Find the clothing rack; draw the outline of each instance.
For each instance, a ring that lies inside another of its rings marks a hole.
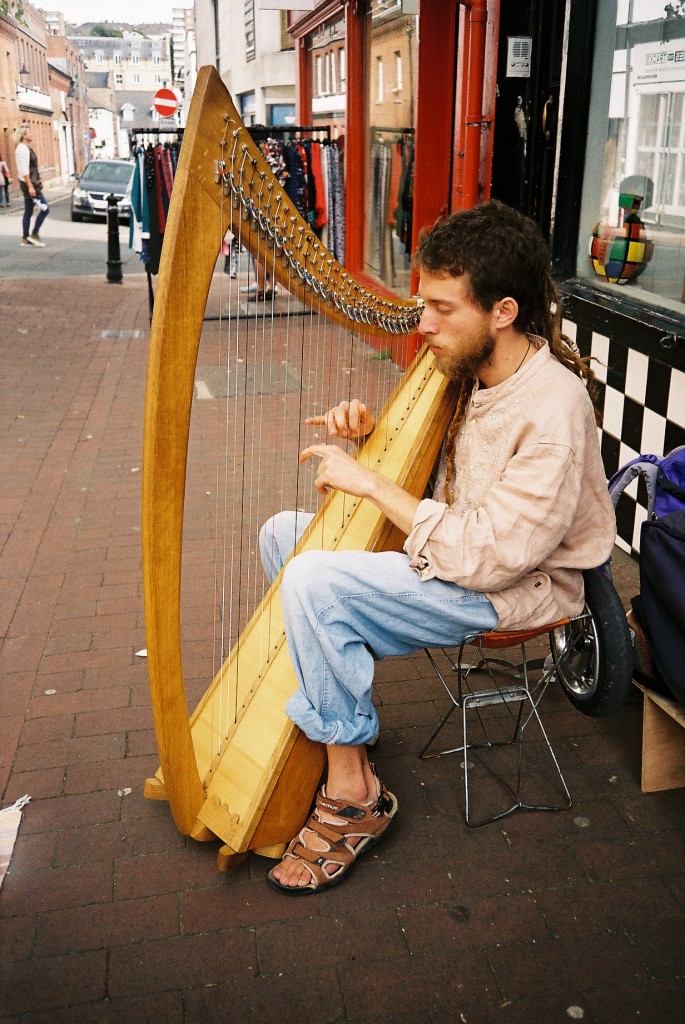
[[[311,134],[316,132],[320,132],[326,135],[326,141],[331,142],[331,125],[321,125],[308,126],[300,125],[276,126],[251,125],[247,129],[251,136],[267,137],[273,137],[300,134]]]
[[[149,127],[129,129],[128,133],[129,139],[132,142],[134,138],[140,135],[150,135],[154,136],[165,135],[173,135],[182,137],[184,132],[184,127],[178,127],[158,128]]]
[[[182,143],[184,131],[183,127],[177,126],[173,127],[143,127],[128,129],[129,148],[132,154],[137,146],[152,137],[167,136],[164,142],[177,142]],[[154,290],[151,270],[148,262],[146,269],[148,292],[149,318],[151,325],[154,307]]]

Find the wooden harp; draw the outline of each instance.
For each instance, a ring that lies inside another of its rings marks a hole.
[[[245,129],[217,72],[208,66],[200,71],[185,131],[166,229],[151,330],[145,411],[142,511],[143,570],[149,682],[160,769],[144,786],[147,798],[167,800],[179,831],[198,840],[222,839],[218,866],[224,869],[251,850],[276,856],[304,822],[322,772],[324,753],[290,722],[283,709],[296,684],[283,634],[278,579],[268,590],[193,713],[188,715],[181,636],[181,583],[186,467],[195,370],[206,302],[225,230],[218,214],[228,206],[240,227],[240,241],[258,261],[268,258],[275,280],[317,314],[342,325],[341,330],[391,337],[414,332],[420,311],[415,301],[391,301],[364,288],[331,256],[295,209]],[[454,409],[454,392],[424,349],[403,377],[358,456],[420,497]],[[402,539],[374,506],[336,493],[329,495],[301,542],[301,547],[380,550],[400,547]],[[224,726],[221,709],[228,692],[237,711]]]

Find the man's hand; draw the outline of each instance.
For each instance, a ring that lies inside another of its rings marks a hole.
[[[307,447],[299,455],[300,464],[315,456],[321,459],[315,480],[315,486],[319,493],[326,494],[330,487],[361,498],[370,495],[377,474],[361,464],[336,445],[322,443]]]
[[[359,440],[372,432],[375,424],[375,419],[372,412],[358,399],[354,399],[350,402],[344,401],[332,408],[325,414],[306,418],[304,422],[308,425],[324,424],[329,435],[354,440]]]
[[[368,499],[374,504],[397,526],[406,534],[410,533],[419,500],[399,486],[379,473],[365,466],[336,445],[323,443],[307,447],[300,453],[299,460],[301,464],[315,456],[321,459],[315,482],[316,489],[324,495],[331,487],[353,496]]]

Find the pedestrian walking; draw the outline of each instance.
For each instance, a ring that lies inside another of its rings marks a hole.
[[[10,168],[4,160],[0,152],[0,206],[3,206],[3,191],[4,195],[5,204],[8,208],[10,205],[10,201],[9,186],[11,182]]]
[[[32,129],[28,124],[22,124],[13,132],[16,145],[15,157],[20,187],[24,198],[24,213],[22,221],[22,237],[21,244],[26,246],[45,247],[45,243],[40,239],[40,229],[49,212],[49,206],[42,193],[42,186],[36,154],[31,147]],[[35,210],[37,215],[31,232],[31,220]]]

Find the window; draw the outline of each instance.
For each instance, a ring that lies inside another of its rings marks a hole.
[[[95,52],[95,56],[96,64],[98,64],[99,65],[103,63],[103,52],[101,51],[97,51]]]
[[[345,132],[346,87],[345,78],[345,51],[344,47],[345,27],[343,19],[319,25],[314,33],[307,38],[307,52],[312,94],[312,113],[314,125],[321,124],[329,127],[332,139]]]
[[[114,62],[117,66],[121,64],[121,55],[119,52],[115,52],[114,55]]]
[[[244,0],[244,14],[245,34],[246,58],[248,61],[254,59],[256,55],[255,16],[255,0]]]
[[[335,51],[331,50],[328,54],[328,64],[329,68],[328,85],[328,92],[332,94],[337,93],[336,71],[335,62]]]
[[[139,64],[139,55],[135,53],[131,53],[131,60],[132,64],[137,65]]]
[[[140,84],[140,74],[134,72],[133,77],[133,83],[136,84]]]
[[[365,33],[367,41],[367,119],[369,127],[369,140],[365,179],[368,184],[364,229],[364,272],[373,279],[400,294],[408,294],[410,286],[410,263],[413,217],[413,182],[415,87],[417,76],[417,17],[405,13],[405,5],[372,1],[365,20]]]
[[[244,93],[239,97],[240,101],[240,112],[243,123],[247,126],[254,125],[256,118],[256,97],[254,92]]]
[[[159,65],[160,63],[160,57],[159,55],[155,55],[153,58],[153,61],[154,65]]]
[[[162,79],[161,75],[157,74],[155,75],[154,76],[154,83],[157,84],[161,84],[162,80]]]
[[[115,85],[118,86],[123,86],[123,74],[119,73],[115,73]]]
[[[641,298],[681,312],[685,298],[685,16],[683,4],[664,5],[663,0],[618,0],[617,5],[599,5],[589,135],[598,145],[587,147],[580,235],[577,260],[577,273],[610,290],[625,287]]]
[[[295,110],[295,106],[291,104],[271,104],[268,109],[269,111],[268,124],[275,126],[285,126],[296,124]]]

